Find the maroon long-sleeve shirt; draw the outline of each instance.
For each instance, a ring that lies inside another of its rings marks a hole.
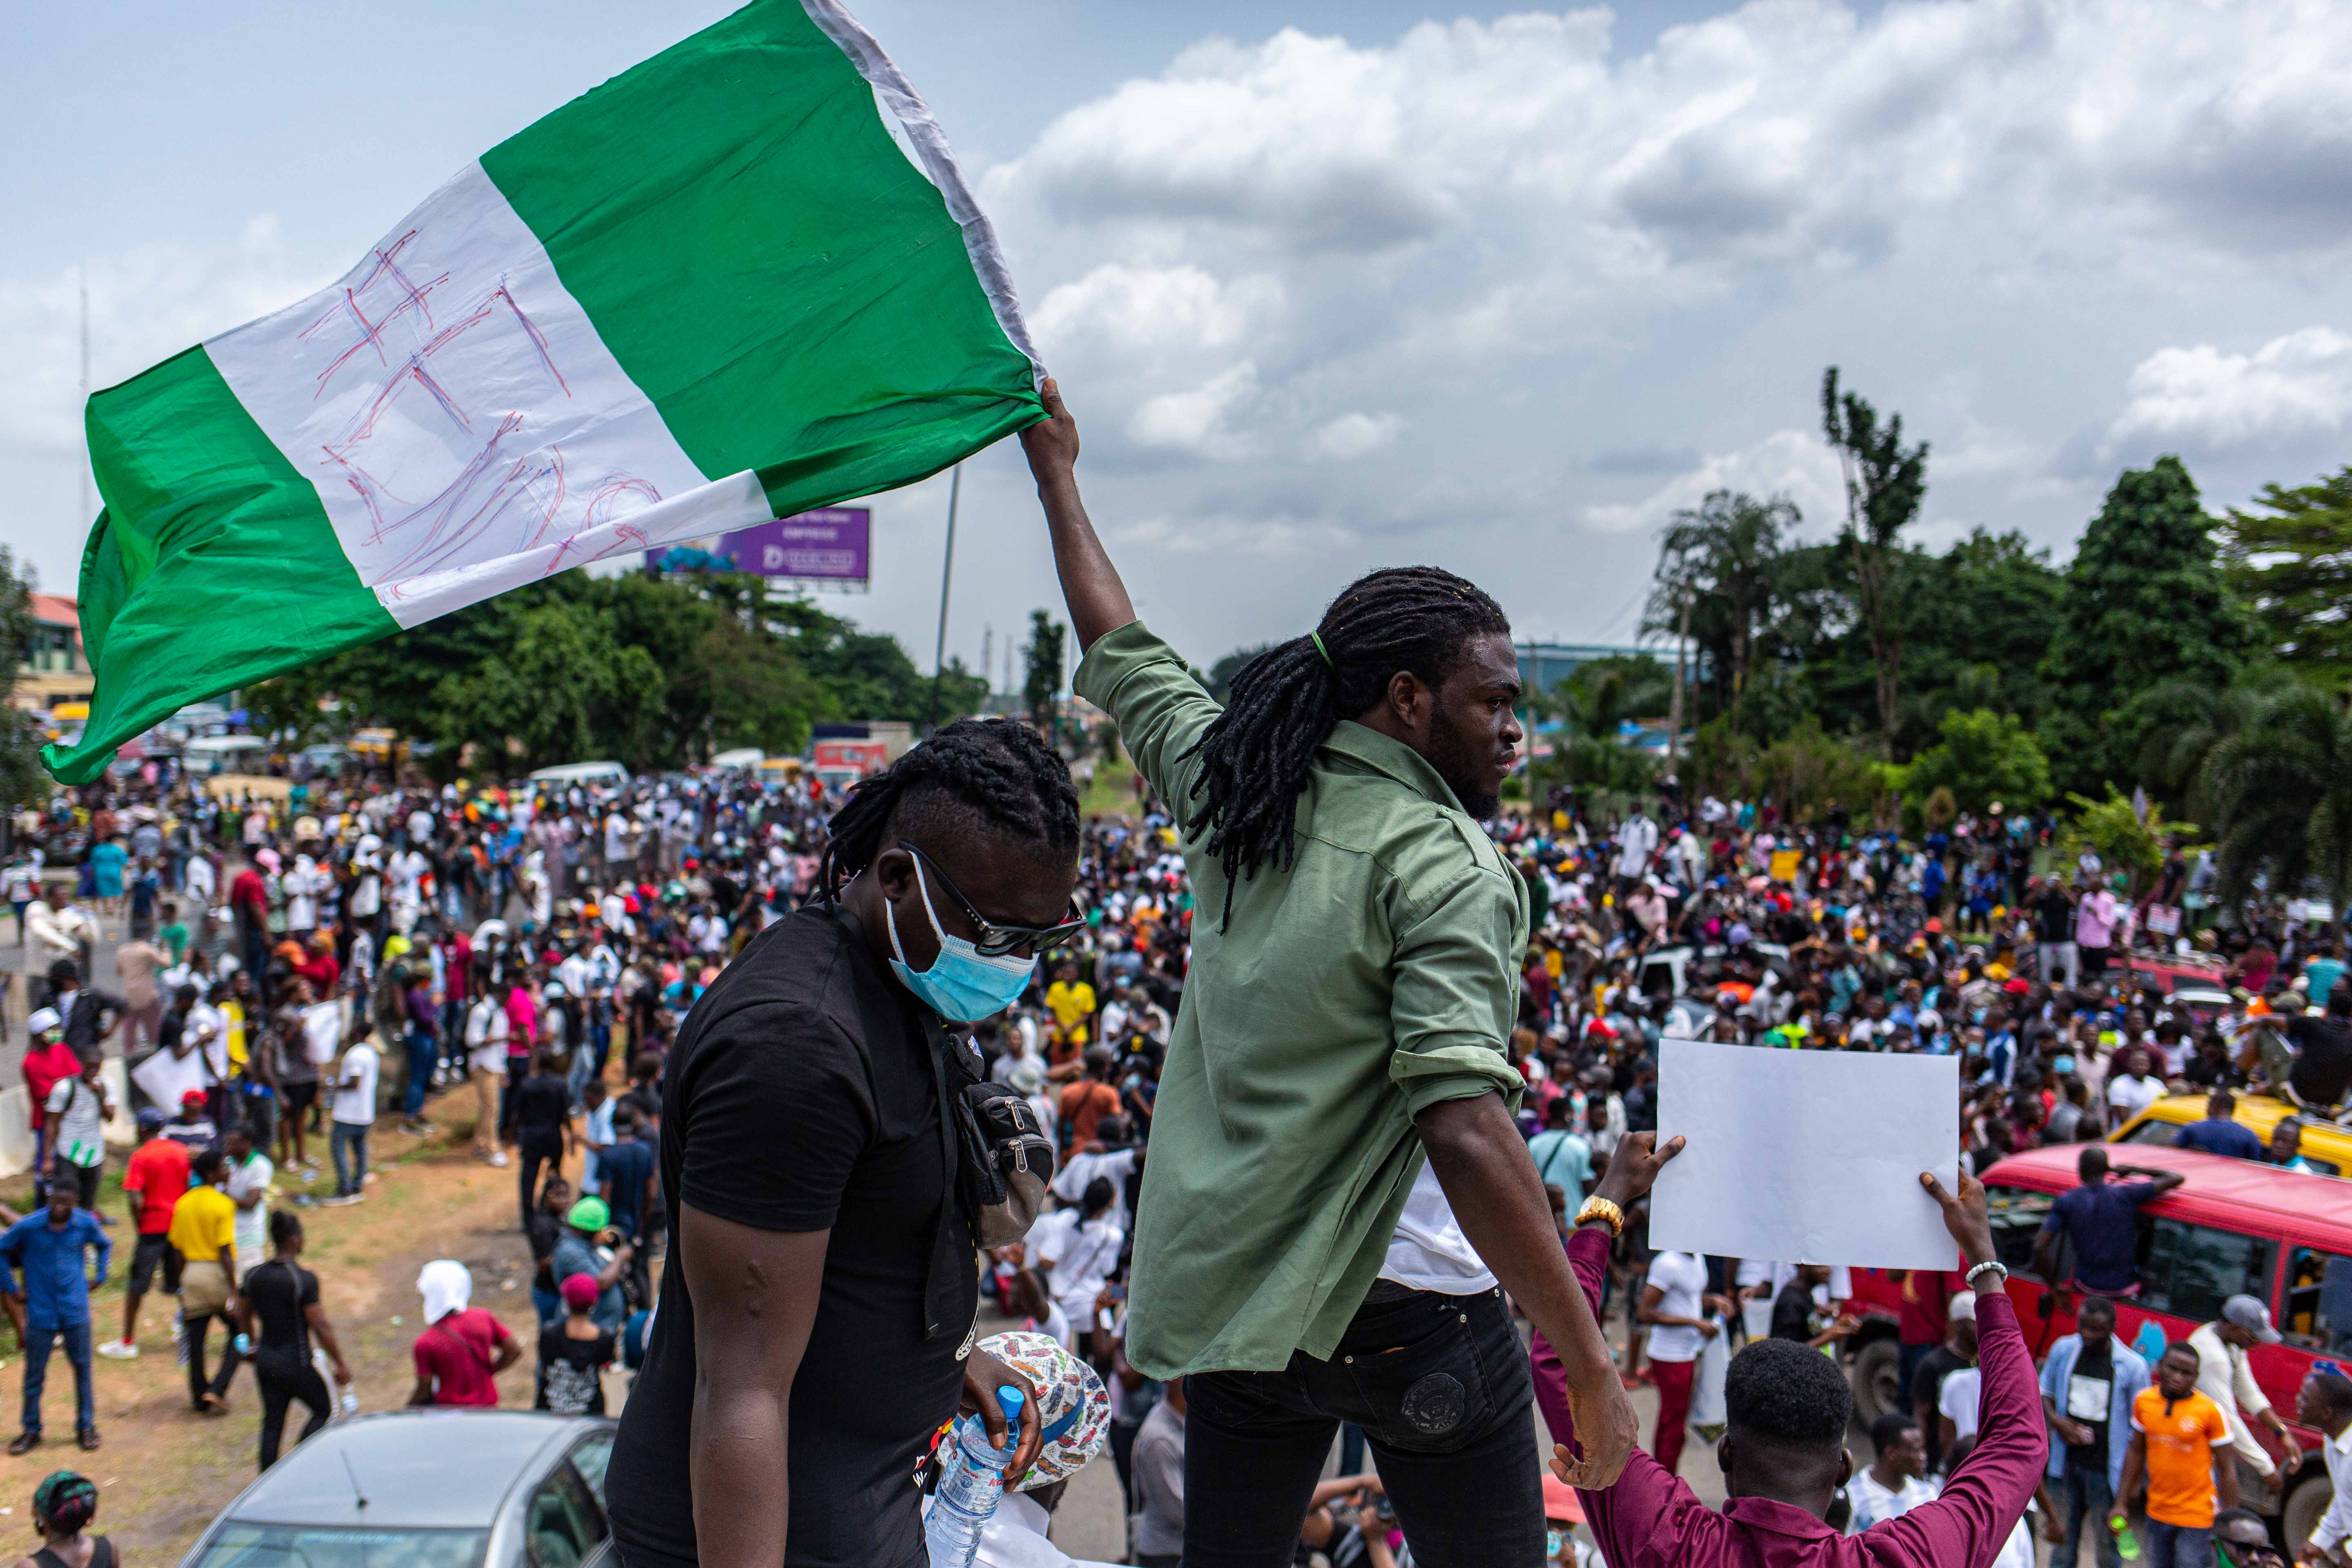
[[[1849,1538],[1792,1504],[1758,1498],[1735,1499],[1719,1514],[1702,1504],[1687,1485],[1637,1448],[1615,1485],[1602,1492],[1579,1492],[1587,1520],[1613,1568],[1985,1568],[2010,1537],[2047,1461],[2048,1443],[2032,1363],[2011,1301],[2000,1292],[1978,1296],[1981,1405],[1978,1447],[1954,1472],[1937,1500]],[[1571,1442],[1564,1367],[1539,1332],[1532,1343],[1537,1398],[1554,1436]],[[1569,1258],[1598,1314],[1607,1242],[1596,1228],[1579,1230],[1568,1243]]]

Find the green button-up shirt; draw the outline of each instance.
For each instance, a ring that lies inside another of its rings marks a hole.
[[[1528,926],[1525,887],[1429,763],[1395,739],[1344,720],[1318,751],[1297,809],[1293,868],[1263,866],[1233,889],[1230,921],[1221,925],[1228,879],[1188,831],[1183,843],[1197,897],[1192,960],[1159,1090],[1138,1218],[1126,1349],[1131,1363],[1156,1379],[1211,1370],[1281,1370],[1297,1351],[1328,1358],[1376,1278],[1423,1156],[1412,1117],[1433,1102],[1523,1088],[1506,1055]],[[1192,792],[1200,763],[1184,756],[1221,710],[1171,648],[1137,622],[1105,636],[1085,656],[1074,687],[1115,717],[1130,754],[1187,831],[1206,807]]]

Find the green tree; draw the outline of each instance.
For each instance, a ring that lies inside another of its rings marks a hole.
[[[1895,743],[1899,710],[1902,654],[1895,563],[1901,532],[1915,518],[1924,498],[1927,445],[1924,442],[1907,451],[1903,447],[1901,416],[1891,416],[1882,428],[1874,406],[1854,393],[1840,391],[1838,367],[1830,365],[1822,377],[1822,404],[1825,436],[1839,455],[1845,485],[1848,515],[1839,542],[1850,560],[1861,623],[1868,637],[1875,671],[1875,693],[1881,727],[1890,747]]]
[[[1942,718],[1939,742],[1920,752],[1904,771],[1905,794],[1920,810],[1938,789],[1947,789],[1961,810],[1979,813],[1996,801],[2011,810],[2031,810],[2049,800],[2052,791],[2049,763],[2032,732],[2016,715],[1980,708],[1970,711],[1951,710]]]
[[[1034,725],[1053,742],[1059,742],[1059,703],[1066,657],[1066,626],[1041,608],[1032,611],[1030,636],[1024,648],[1025,674],[1023,693]]]
[[[2200,831],[2195,823],[2166,820],[2160,806],[2150,805],[2145,816],[2111,785],[2105,800],[2097,801],[2075,793],[2067,796],[2074,810],[2056,847],[2060,862],[2074,863],[2086,847],[2096,852],[2106,868],[2128,872],[2134,895],[2148,891],[2167,856],[2166,839],[2192,837]]]
[[[2245,896],[2260,878],[2273,893],[2294,897],[2315,879],[2339,904],[2352,887],[2352,718],[2331,694],[2301,683],[2283,689],[2263,702],[2241,729],[2214,744],[2203,763],[2199,792],[2211,813],[2222,897],[2232,901]]]
[[[2086,531],[2066,574],[2058,626],[2042,668],[2053,689],[2053,710],[2043,726],[2046,751],[2055,760],[2062,784],[2088,791],[2134,777],[2148,734],[2163,719],[2152,693],[2168,682],[2183,679],[2215,688],[2225,686],[2255,647],[2251,621],[2229,590],[2220,566],[2210,517],[2203,510],[2195,484],[2179,458],[2167,455],[2147,469],[2125,471]]]
[[[1229,699],[1233,679],[1249,663],[1273,647],[1275,644],[1265,643],[1234,649],[1217,660],[1208,671],[1203,683],[1213,696],[1223,701]]]
[[[2224,577],[2250,608],[2279,658],[2319,676],[2338,690],[2352,678],[2352,620],[2345,607],[2352,602],[2352,465],[2332,476],[2292,489],[2272,482],[2254,500],[2255,510],[2231,510],[2220,529]]]
[[[1717,490],[1706,495],[1698,508],[1677,510],[1664,535],[1643,629],[1679,636],[1688,599],[1690,636],[1710,677],[1718,710],[1738,710],[1752,673],[1768,650],[1767,634],[1776,611],[1784,539],[1802,521],[1796,506],[1780,496],[1761,501],[1743,492]]]
[[[53,785],[37,760],[46,737],[38,721],[29,713],[12,705],[0,704],[0,800],[23,804],[47,797]],[[0,645],[16,651],[18,666],[28,661],[37,623],[31,602],[32,582],[29,574],[19,574],[10,547],[0,545]]]

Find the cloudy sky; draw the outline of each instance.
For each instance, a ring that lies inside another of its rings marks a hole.
[[[2063,560],[2117,468],[2179,451],[2217,507],[2352,460],[2352,6],[2281,0],[2032,0],[1849,5],[1812,0],[1545,11],[1389,1],[865,0],[858,13],[930,100],[998,224],[1040,346],[1082,421],[1087,499],[1148,618],[1197,658],[1302,629],[1349,576],[1375,564],[1433,561],[1493,588],[1524,636],[1629,640],[1662,523],[1718,485],[1790,495],[1818,536],[1842,508],[1814,399],[1825,363],[1933,445],[1921,537],[1938,543],[1977,525],[2021,528]],[[322,286],[458,165],[566,99],[723,14],[719,3],[236,4],[18,8],[0,63],[0,539],[69,592],[82,542],[75,288],[87,268],[97,385]],[[1027,476],[1011,442],[969,465],[950,648],[970,658],[1055,595]],[[929,658],[947,487],[944,478],[877,500],[875,593],[845,605]]]

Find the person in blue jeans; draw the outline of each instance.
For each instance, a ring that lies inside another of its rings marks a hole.
[[[2042,1405],[2051,1433],[2047,1480],[2067,1532],[2050,1555],[2051,1568],[2074,1568],[2086,1520],[2094,1538],[2099,1568],[2120,1568],[2118,1540],[2106,1525],[2116,1497],[2131,1436],[2130,1404],[2151,1381],[2147,1361],[2115,1338],[2116,1309],[2106,1299],[2089,1298],[2081,1304],[2076,1332],[2053,1342],[2040,1378]]]
[[[94,1451],[100,1445],[92,1383],[92,1338],[89,1289],[106,1282],[111,1247],[93,1212],[79,1208],[70,1184],[51,1184],[47,1207],[18,1221],[0,1236],[0,1274],[12,1270],[21,1277],[26,1312],[26,1352],[20,1434],[6,1446],[9,1455],[25,1454],[42,1442],[41,1402],[50,1354],[60,1339],[74,1370],[77,1393],[77,1430],[81,1448]],[[90,1247],[98,1249],[95,1279],[85,1275],[85,1253]]]

